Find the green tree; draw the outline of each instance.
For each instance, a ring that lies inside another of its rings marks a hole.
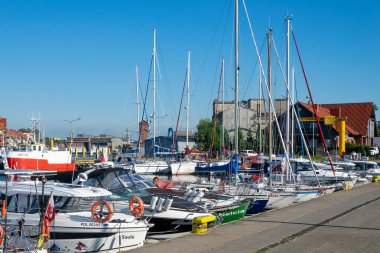
[[[210,150],[212,144],[213,136],[214,134],[213,151],[219,151],[221,146],[220,147],[221,142],[222,126],[221,122],[217,120],[215,123],[215,133],[213,133],[214,131],[214,122],[210,119],[201,119],[198,124],[197,127],[197,131],[195,135],[195,136],[197,143],[198,149],[207,151]],[[228,132],[225,130],[224,134],[225,146],[228,146]]]

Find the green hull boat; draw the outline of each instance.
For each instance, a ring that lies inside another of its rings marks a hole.
[[[216,217],[215,223],[221,224],[226,223],[233,221],[238,220],[244,217],[246,213],[249,206],[249,202],[240,202],[242,203],[237,203],[227,207],[215,208],[213,211]]]

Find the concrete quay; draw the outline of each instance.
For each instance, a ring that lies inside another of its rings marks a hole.
[[[213,252],[224,253],[237,252],[247,253],[257,252],[261,253],[266,252],[324,252],[345,252],[380,252],[380,183],[373,183],[354,188],[349,191],[343,191],[331,194],[306,202],[244,218],[238,221],[212,228],[205,235],[187,234],[181,237],[145,246],[128,252],[135,253],[153,252],[158,253],[176,252],[185,253],[202,253]]]

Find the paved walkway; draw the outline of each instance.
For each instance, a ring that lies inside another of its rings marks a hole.
[[[380,183],[371,183],[351,190],[347,192],[342,191],[303,203],[245,218],[236,222],[219,226],[211,229],[206,235],[188,234],[182,237],[145,246],[128,252],[135,253],[152,252],[159,253],[178,252],[182,253],[233,252],[261,252],[324,252],[345,252],[380,252]]]

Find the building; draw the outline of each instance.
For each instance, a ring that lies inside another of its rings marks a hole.
[[[320,118],[320,121],[328,147],[337,146],[337,141],[339,136],[336,124],[328,125],[324,119],[331,116],[335,119],[345,119],[346,123],[346,140],[357,144],[369,146],[374,146],[375,142],[375,137],[378,135],[377,130],[375,108],[373,102],[366,102],[362,103],[352,103],[330,104],[320,104],[316,105],[316,109],[317,113]],[[312,106],[310,104],[299,102],[296,106],[301,117],[302,125],[308,138],[314,143],[315,141],[315,146],[322,146],[322,140],[318,133],[318,128]]]
[[[247,138],[249,132],[254,139],[259,139],[259,129],[266,129],[268,125],[268,116],[269,114],[267,108],[269,107],[264,99],[250,99],[246,101],[243,100],[238,103],[239,108],[238,111],[238,125],[243,134],[244,138]],[[229,134],[230,140],[234,140],[234,129],[235,105],[234,101],[225,101],[223,105],[221,101],[215,100],[213,104],[213,117],[217,117],[217,119],[224,122],[224,125],[227,130]],[[286,110],[286,99],[276,99],[274,105],[277,117],[280,117]]]
[[[67,145],[73,149],[80,149],[79,153],[80,152],[84,152],[82,150],[83,148],[85,153],[90,153],[90,155],[93,155],[93,153],[103,149],[107,149],[114,150],[121,149],[126,142],[126,140],[122,138],[104,134],[102,134],[98,136],[87,135],[83,134],[78,134],[76,138],[75,136],[71,141],[71,137],[67,137]]]
[[[178,130],[176,134],[176,145],[178,148],[178,153],[185,153],[186,143],[186,130]],[[188,135],[188,147],[189,149],[193,149],[195,146],[196,145],[195,140],[195,132],[191,130],[189,130]]]

